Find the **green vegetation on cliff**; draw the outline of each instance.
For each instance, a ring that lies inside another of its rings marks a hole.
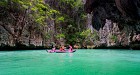
[[[11,38],[7,40],[6,41],[4,37],[1,37],[2,41],[1,44],[3,44],[13,46],[21,45],[23,44],[28,46],[32,45],[39,46],[50,46],[52,42],[56,43],[58,45],[69,44],[73,44],[80,43],[76,41],[80,39],[81,39],[82,36],[80,35],[86,28],[85,23],[86,25],[86,14],[84,13],[83,4],[81,0],[37,0],[1,0],[0,3],[0,25],[3,30],[3,31],[0,32],[8,32],[6,37],[10,37]]]

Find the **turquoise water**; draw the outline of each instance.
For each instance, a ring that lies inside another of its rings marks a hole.
[[[36,51],[32,50],[34,51],[11,51],[7,52],[3,51],[0,52],[0,75],[140,75],[140,51],[124,50],[78,50],[74,53],[48,53],[44,50]]]

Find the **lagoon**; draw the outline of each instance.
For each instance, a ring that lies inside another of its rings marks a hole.
[[[17,51],[0,51],[0,75],[140,75],[140,51],[128,50],[119,50],[105,49],[101,50],[83,49],[79,49],[74,53],[47,53],[46,50],[35,50]]]

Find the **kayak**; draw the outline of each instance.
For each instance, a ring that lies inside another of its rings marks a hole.
[[[73,51],[67,50],[63,51],[57,50],[53,51],[55,50],[47,50],[48,53],[72,53],[77,51],[75,50],[71,50]]]

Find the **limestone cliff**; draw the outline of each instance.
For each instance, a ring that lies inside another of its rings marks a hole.
[[[15,46],[24,45],[28,46],[32,45],[37,46],[43,46],[43,40],[42,31],[39,31],[43,28],[39,28],[39,26],[32,21],[32,19],[28,16],[27,11],[28,13],[31,11],[27,10],[14,9],[13,10],[11,6],[11,9],[9,9],[5,7],[0,6],[0,10],[1,8],[0,13],[0,46],[6,46],[4,45],[11,46]]]
[[[95,29],[99,31],[100,35],[100,40],[97,41],[100,41],[100,44],[96,46],[100,46],[104,45],[108,47],[113,46],[123,46],[121,47],[128,46],[134,48],[134,46],[138,48],[140,41],[140,1],[138,0],[86,0],[85,7],[85,11],[88,13],[93,14],[92,19],[92,24]]]

